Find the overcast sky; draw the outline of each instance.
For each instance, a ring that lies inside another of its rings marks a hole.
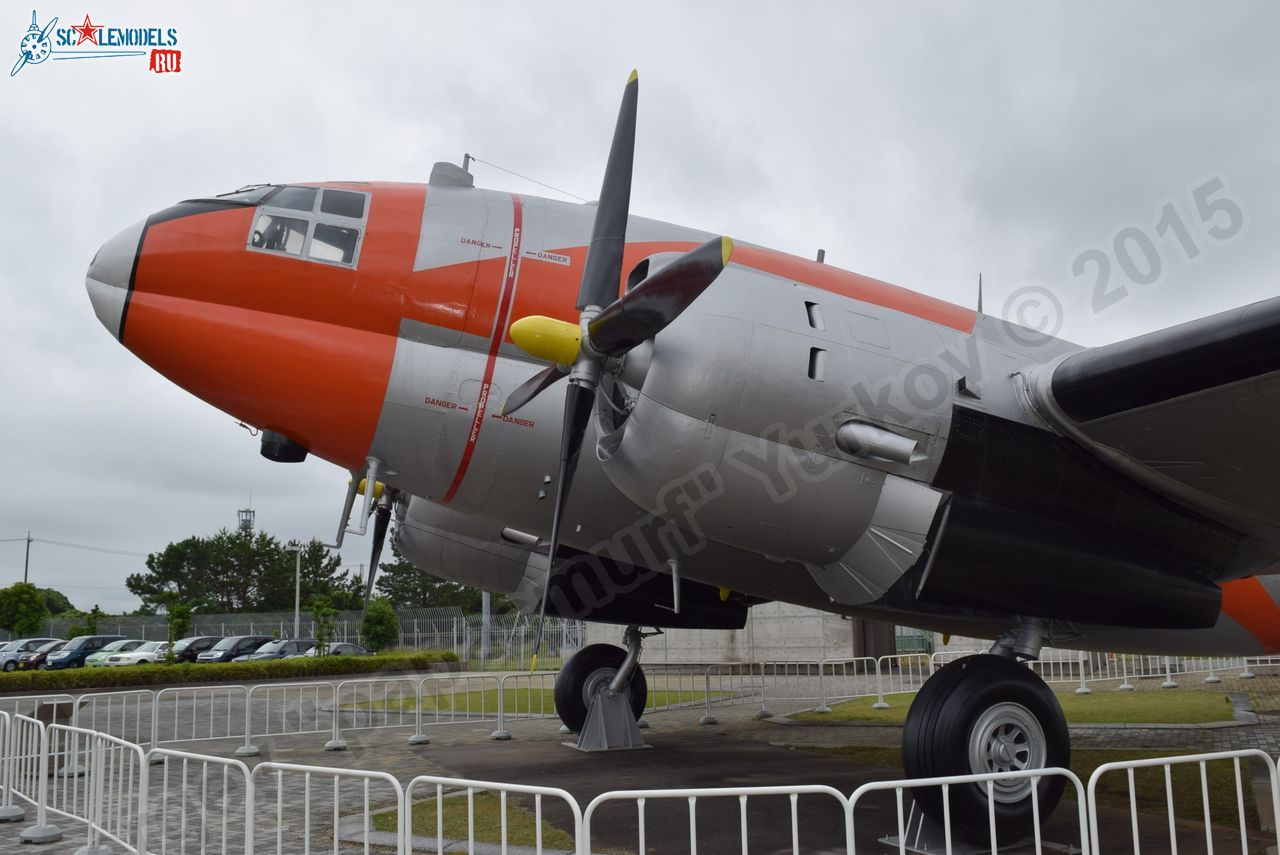
[[[285,538],[332,537],[347,473],[320,461],[285,467],[261,459],[254,439],[231,419],[171,384],[113,341],[95,319],[82,282],[96,247],[123,227],[176,201],[263,181],[387,179],[425,181],[434,160],[459,160],[465,151],[583,197],[596,196],[621,89],[632,66],[641,70],[641,94],[632,211],[809,256],[823,246],[831,263],[972,307],[981,270],[990,315],[1028,283],[1049,287],[1061,305],[1060,335],[1096,345],[1268,297],[1277,292],[1280,65],[1274,58],[1280,6],[1263,3],[604,3],[130,3],[42,3],[39,18],[116,27],[175,27],[182,51],[181,74],[152,75],[144,58],[45,62],[0,81],[0,461],[8,482],[0,497],[0,538],[33,536],[147,554],[179,538],[231,526],[252,492],[259,527]],[[130,609],[138,605],[122,583],[142,560],[35,543],[31,580],[63,590],[81,608]],[[1117,232],[1127,227],[1132,252],[1146,235],[1156,248],[1160,275],[1139,291],[1115,271],[1106,293],[1132,292],[1099,315],[1091,309],[1096,278],[1072,276],[1072,264],[1092,245],[1110,250]],[[1223,246],[1205,240],[1192,190],[1214,175],[1241,206],[1244,228]],[[30,7],[10,2],[0,11],[0,37],[16,48],[30,21]],[[478,185],[539,195],[552,193],[481,164],[474,167]],[[1195,264],[1186,263],[1171,225],[1155,230],[1163,206],[1172,200],[1194,243]],[[0,585],[22,578],[23,543],[0,543]],[[367,562],[367,539],[355,539],[343,553],[346,564]],[[1052,305],[1020,310],[1039,322]]]

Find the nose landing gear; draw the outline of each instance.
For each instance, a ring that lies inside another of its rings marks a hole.
[[[1070,758],[1069,732],[1059,703],[1040,677],[1016,659],[1013,652],[1038,658],[1042,624],[1029,626],[1035,643],[1028,643],[1028,621],[1012,637],[1020,643],[998,642],[991,653],[965,657],[945,665],[926,682],[909,710],[903,735],[904,770],[909,778],[921,778],[1066,767]],[[990,844],[989,811],[994,807],[999,845],[1017,842],[1031,834],[1035,809],[1045,819],[1060,800],[1066,781],[1060,776],[1046,776],[1033,786],[1030,778],[995,782],[989,793],[986,783],[950,787],[950,822],[957,838],[976,844]],[[917,787],[911,792],[917,805],[939,828],[945,820],[941,787]]]
[[[632,625],[626,631],[627,650],[606,644],[589,645],[576,653],[563,665],[555,680],[555,704],[560,718],[568,729],[580,735],[574,747],[586,751],[610,750],[647,747],[636,724],[643,712],[647,699],[647,681],[638,661],[642,645],[642,634],[638,626]]]

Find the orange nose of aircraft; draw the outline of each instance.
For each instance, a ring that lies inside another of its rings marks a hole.
[[[183,201],[117,233],[100,248],[86,272],[86,288],[97,316],[106,329],[139,358],[191,393],[247,424],[283,435],[318,456],[352,469],[362,464],[376,428],[396,345],[405,282],[411,274],[424,191],[389,189],[378,207],[369,184],[338,188],[303,186],[262,186],[219,197]]]
[[[127,297],[144,224],[140,221],[122,231],[106,242],[99,250],[92,261],[86,274],[85,285],[98,319],[115,338],[120,338]]]

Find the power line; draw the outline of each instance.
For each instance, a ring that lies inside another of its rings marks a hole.
[[[146,558],[148,554],[110,548],[62,541],[37,537],[30,537],[31,542],[89,551],[125,556],[129,557]],[[28,541],[27,537],[7,538],[0,540],[0,542],[15,542]]]

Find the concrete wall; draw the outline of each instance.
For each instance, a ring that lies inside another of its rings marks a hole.
[[[860,650],[866,646],[858,640],[865,632],[861,622],[815,610],[773,601],[750,609],[747,625],[741,630],[668,630],[663,635],[646,639],[643,661],[653,663],[712,663],[758,661],[812,661],[868,655]],[[588,643],[621,643],[622,628],[611,625],[588,623]],[[893,653],[892,627],[886,633],[881,630],[878,655]]]

